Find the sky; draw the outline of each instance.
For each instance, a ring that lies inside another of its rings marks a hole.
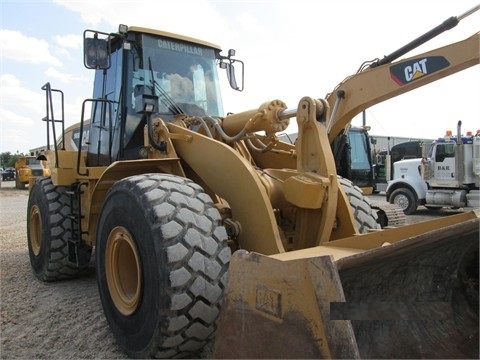
[[[83,31],[87,29],[116,33],[119,24],[154,28],[198,38],[219,45],[225,52],[231,48],[236,49],[236,57],[245,63],[245,88],[243,92],[232,91],[226,79],[221,79],[225,112],[238,112],[257,108],[266,101],[281,99],[289,108],[295,108],[302,97],[323,98],[348,76],[354,74],[363,62],[389,54],[438,25],[451,16],[459,16],[479,4],[479,0],[341,0],[251,1],[163,0],[121,1],[99,0],[92,1],[72,0],[0,0],[0,152],[25,152],[46,144],[45,93],[40,88],[48,82],[51,86],[64,92],[66,127],[80,121],[82,101],[92,95],[93,72],[83,66],[82,43]],[[424,138],[441,137],[449,128],[455,132],[457,121],[462,120],[464,131],[480,129],[480,65],[468,69],[367,109],[366,121],[372,135]],[[480,10],[453,28],[404,56],[410,56],[465,39],[480,30]],[[353,120],[352,125],[361,125],[361,115]],[[296,132],[294,120],[286,132]]]

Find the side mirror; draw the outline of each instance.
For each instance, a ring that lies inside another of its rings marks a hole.
[[[239,90],[239,88],[236,81],[235,73],[235,69],[233,65],[229,63],[227,65],[226,63],[227,76],[230,86],[235,90]]]
[[[222,69],[226,69],[227,75],[228,80],[231,87],[235,90],[239,91],[243,91],[244,87],[244,64],[242,61],[231,58],[235,55],[235,50],[231,48],[228,52],[228,56],[219,56],[219,67]],[[241,82],[240,87],[236,80],[236,73],[234,63],[238,63],[242,69],[240,69],[241,75]]]
[[[91,69],[108,69],[110,66],[110,46],[107,34],[86,30],[84,33],[84,64],[86,68]],[[107,37],[103,38],[99,38],[99,34],[107,35]],[[93,33],[93,37],[87,37],[87,33]]]

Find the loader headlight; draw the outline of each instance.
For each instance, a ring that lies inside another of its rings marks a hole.
[[[154,104],[152,104],[146,103],[144,107],[144,112],[152,113],[154,110]]]

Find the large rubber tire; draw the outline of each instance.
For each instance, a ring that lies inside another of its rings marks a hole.
[[[118,343],[131,357],[148,358],[197,357],[202,348],[213,339],[227,278],[227,272],[231,254],[227,241],[227,234],[218,211],[209,197],[200,186],[185,178],[162,174],[146,174],[123,179],[114,184],[107,194],[99,218],[97,234],[96,265],[99,292],[106,318]]]
[[[380,229],[381,227],[377,220],[377,213],[372,208],[370,200],[363,193],[361,189],[346,178],[338,177],[339,182],[347,196],[348,199],[351,206],[358,230],[361,233],[367,233],[371,229]]]
[[[87,257],[87,263],[79,266],[69,261],[68,255],[68,240],[71,235],[71,218],[70,197],[66,192],[69,188],[62,186],[53,186],[51,178],[39,177],[35,182],[29,194],[27,213],[27,238],[30,262],[34,273],[37,278],[45,282],[74,278],[85,272],[89,266],[90,252]]]
[[[401,207],[406,215],[410,215],[415,212],[417,208],[417,204],[415,195],[410,189],[406,188],[400,188],[395,190],[394,190],[390,196],[389,201],[390,203],[395,204]]]
[[[15,179],[15,183],[16,189],[25,189],[26,187],[25,183],[20,182],[18,178],[18,174]]]

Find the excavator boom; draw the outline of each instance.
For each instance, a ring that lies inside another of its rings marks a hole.
[[[346,79],[336,87],[334,91],[327,96],[332,112],[329,122],[329,138],[331,142],[351,122],[352,118],[364,110],[374,105],[471,67],[480,63],[480,33],[476,33],[467,39],[390,64],[387,64],[360,72]]]

